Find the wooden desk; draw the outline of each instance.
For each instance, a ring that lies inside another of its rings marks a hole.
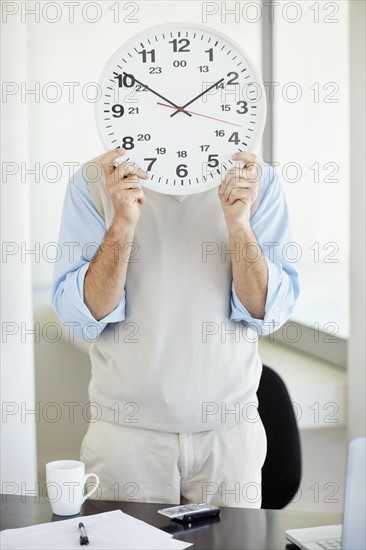
[[[118,509],[163,530],[171,533],[178,538],[194,544],[194,550],[205,549],[216,550],[265,550],[290,549],[297,548],[288,543],[284,533],[285,529],[340,523],[342,519],[340,515],[334,514],[253,509],[227,508],[222,508],[219,520],[215,519],[198,524],[193,524],[190,529],[167,519],[156,511],[170,505],[127,502],[99,501],[88,500],[83,506],[80,515],[89,515]],[[20,527],[65,519],[58,516],[53,516],[49,503],[42,498],[1,495],[1,529]]]

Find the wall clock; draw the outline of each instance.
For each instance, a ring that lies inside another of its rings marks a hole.
[[[106,149],[122,147],[127,151],[121,160],[129,160],[150,173],[150,180],[141,182],[146,187],[158,192],[176,195],[185,195],[205,191],[219,185],[225,172],[234,162],[230,157],[235,151],[254,151],[263,133],[266,115],[266,98],[263,83],[253,63],[243,49],[226,36],[205,26],[186,23],[179,23],[152,27],[128,40],[109,60],[100,81],[102,95],[96,106],[97,125],[101,139]]]

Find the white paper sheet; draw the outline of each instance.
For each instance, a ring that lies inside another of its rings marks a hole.
[[[172,535],[124,513],[120,509],[109,512],[87,516],[79,516],[66,520],[37,525],[21,528],[4,530],[0,532],[1,550],[17,550],[28,549],[39,550],[46,549],[79,550],[83,549],[88,550],[126,549],[131,550],[161,550],[165,549],[180,550],[191,546],[192,544],[172,538]],[[84,523],[89,540],[89,546],[80,546],[80,532],[78,528],[79,522]]]

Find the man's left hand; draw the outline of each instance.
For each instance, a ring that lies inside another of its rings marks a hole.
[[[247,152],[237,152],[231,158],[236,161],[236,166],[226,173],[225,180],[219,187],[219,196],[229,230],[239,229],[246,226],[249,222],[250,216],[250,209],[257,197],[259,188],[259,182],[261,178],[263,167],[263,162],[257,155]],[[244,162],[244,168],[240,165]]]

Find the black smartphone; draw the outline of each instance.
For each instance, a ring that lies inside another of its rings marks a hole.
[[[190,504],[172,507],[158,510],[158,513],[164,515],[172,520],[181,522],[185,523],[189,523],[193,521],[202,520],[202,519],[219,515],[221,511],[219,507],[208,504],[202,503],[200,504]]]

